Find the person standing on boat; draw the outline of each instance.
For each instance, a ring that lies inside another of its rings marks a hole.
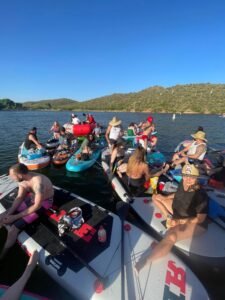
[[[34,149],[39,149],[43,148],[37,137],[37,128],[35,127],[33,127],[29,132],[27,135],[26,140],[25,138],[24,146],[27,150]]]
[[[114,118],[110,121],[105,134],[105,137],[107,141],[109,147],[111,148],[122,135],[123,133],[121,125],[122,121],[116,118],[117,117],[112,117]]]
[[[53,132],[53,135],[55,139],[58,139],[60,135],[61,124],[60,126],[59,122],[55,121],[52,126],[50,130],[51,131]]]
[[[158,194],[153,195],[152,199],[155,205],[159,208],[166,219],[167,219],[166,224],[168,230],[165,236],[151,251],[151,252],[147,258],[140,259],[135,266],[136,271],[138,272],[147,264],[151,263],[156,260],[167,255],[176,242],[194,237],[204,233],[207,229],[207,223],[206,219],[208,210],[208,197],[205,191],[200,189],[198,182],[199,171],[194,165],[186,164],[182,170],[183,179],[180,184],[176,193],[168,196],[165,196]]]
[[[149,116],[148,116],[147,120],[141,125],[142,131],[136,139],[138,143],[142,145],[143,148],[147,151],[148,148],[152,149],[151,150],[155,149],[158,139],[156,135],[155,126],[153,123],[153,117]]]
[[[73,114],[71,116],[71,122],[74,126],[75,125],[81,124],[81,122],[79,118],[78,119],[77,115]]]
[[[179,165],[183,163],[188,163],[189,161],[194,162],[198,162],[203,160],[207,150],[207,140],[205,137],[205,132],[201,131],[199,131],[191,135],[194,139],[195,140],[191,143],[181,151],[175,153],[172,159],[172,167]]]
[[[96,123],[94,118],[93,115],[88,113],[89,114],[85,114],[85,113],[82,115],[86,117],[86,123],[87,123],[91,124]]]
[[[50,180],[44,175],[32,172],[30,172],[24,164],[19,163],[12,166],[9,170],[9,175],[14,181],[18,182],[19,187],[17,195],[11,207],[4,212],[5,213],[0,214],[0,225],[7,225],[8,234],[7,239],[1,254],[0,257],[1,259],[7,251],[15,242],[18,234],[26,225],[31,223],[38,218],[38,213],[42,213],[43,209],[48,209],[52,206],[53,202],[53,197],[54,193],[53,186]]]

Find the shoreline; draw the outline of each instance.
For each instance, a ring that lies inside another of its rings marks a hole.
[[[191,111],[179,112],[174,112],[170,111],[166,112],[165,111],[161,112],[151,111],[146,110],[144,111],[136,111],[130,110],[132,111],[120,110],[90,110],[85,109],[81,110],[73,110],[55,109],[12,109],[3,109],[5,110],[0,110],[0,112],[6,112],[13,111],[17,112],[34,111],[55,112],[61,112],[65,111],[72,112],[103,112],[128,113],[141,113],[160,114],[168,114],[187,115],[197,115],[195,114],[204,115],[216,115],[220,116],[224,114],[223,113],[219,113],[203,112],[195,112]]]

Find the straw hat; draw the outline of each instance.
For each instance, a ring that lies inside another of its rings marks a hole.
[[[199,176],[199,170],[192,164],[185,164],[185,165],[182,169],[182,175],[194,176],[198,177],[196,176]]]
[[[198,139],[203,140],[207,142],[207,139],[205,137],[205,132],[201,131],[197,131],[196,133],[191,135],[194,139]]]
[[[114,126],[120,125],[122,121],[116,118],[116,117],[112,117],[114,118],[109,122],[109,125]]]

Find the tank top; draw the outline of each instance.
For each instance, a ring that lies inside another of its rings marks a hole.
[[[205,146],[205,150],[206,148],[206,144],[204,143],[198,144],[195,142],[193,142],[190,147],[187,153],[187,155],[194,155],[196,152],[198,146],[203,145]],[[200,160],[204,160],[203,159],[206,153],[206,151],[205,151],[196,159]]]
[[[30,133],[28,133],[25,140],[24,145],[27,150],[29,150],[31,148],[35,148],[36,146],[33,141],[29,140],[29,135],[32,135],[37,141],[37,137],[36,134]]]
[[[116,140],[119,138],[121,130],[121,127],[112,126],[111,130],[110,128],[109,139]]]

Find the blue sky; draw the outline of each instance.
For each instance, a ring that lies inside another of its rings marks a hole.
[[[135,92],[154,85],[169,86],[188,83],[225,83],[225,0],[204,1],[164,0],[51,0],[1,0],[0,5],[0,98],[6,97],[19,102],[44,99],[66,97],[81,101],[118,92]]]

